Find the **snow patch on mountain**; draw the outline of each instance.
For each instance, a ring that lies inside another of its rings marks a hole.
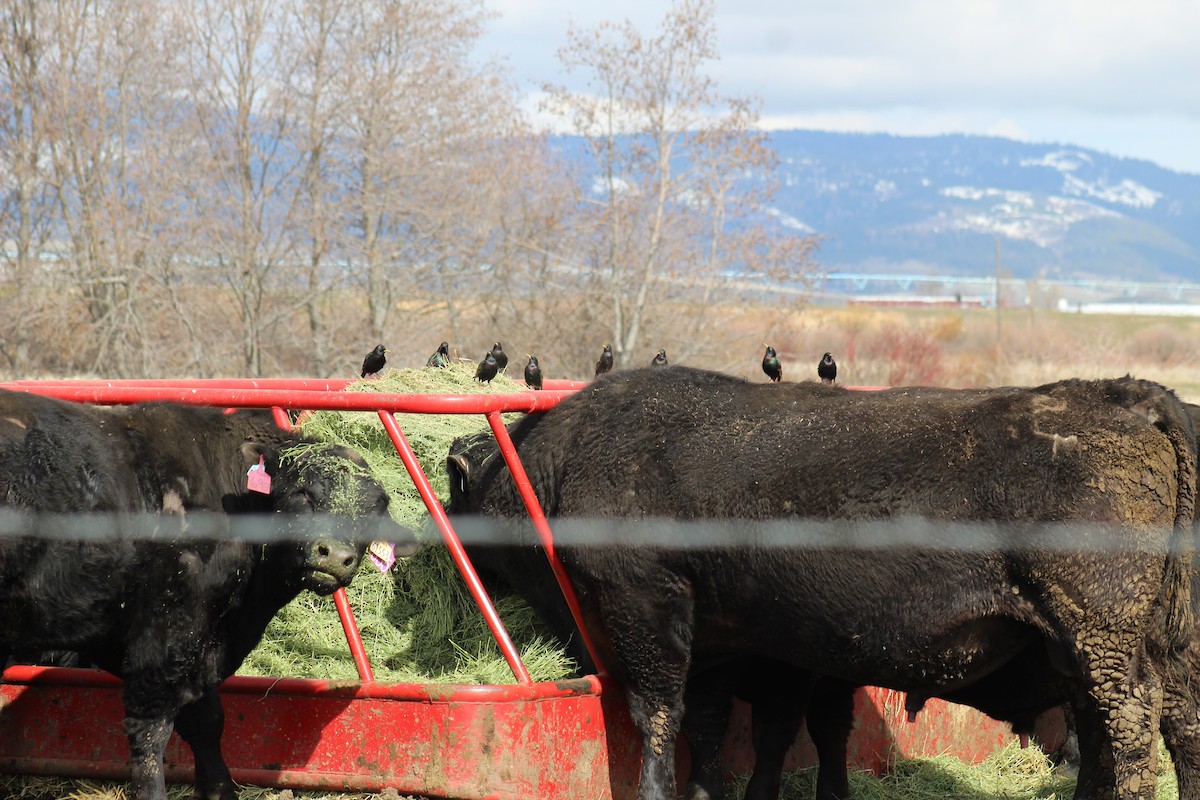
[[[1083,181],[1072,175],[1064,174],[1064,194],[1080,197],[1090,197],[1109,203],[1126,205],[1137,208],[1152,208],[1163,195],[1130,179],[1125,179],[1114,185],[1103,180],[1092,183]]]
[[[1086,220],[1101,217],[1120,217],[1117,212],[1084,200],[1055,196],[1038,196],[1028,192],[964,186],[952,186],[940,190],[944,196],[969,202],[949,211],[940,212],[934,229],[968,231],[1029,241],[1042,247],[1048,247],[1062,240],[1071,225]]]
[[[1093,182],[1088,182],[1073,174],[1085,166],[1091,166],[1093,161],[1090,154],[1076,150],[1057,150],[1045,154],[1040,157],[1021,159],[1019,163],[1024,167],[1046,167],[1061,171],[1064,180],[1063,193],[1069,196],[1094,198],[1103,202],[1141,208],[1152,208],[1163,195],[1130,179],[1124,179],[1115,185],[1104,179]]]
[[[1059,150],[1047,153],[1039,158],[1021,159],[1019,163],[1023,166],[1037,166],[1048,167],[1066,173],[1072,172],[1084,166],[1093,163],[1090,155],[1084,152],[1078,151]]]

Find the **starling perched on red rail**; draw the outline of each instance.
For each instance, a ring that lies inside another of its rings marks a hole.
[[[491,353],[495,360],[498,370],[504,370],[508,363],[508,357],[503,350],[500,342],[496,342],[493,346]]]
[[[653,359],[651,363],[652,366],[668,366],[668,361],[665,349],[659,349]]]
[[[383,344],[378,344],[364,359],[360,377],[365,378],[369,375],[376,375],[382,370],[386,363],[386,357],[385,355],[388,351]]]
[[[532,355],[527,354],[529,361],[524,370],[524,377],[526,385],[533,390],[541,390],[543,387],[543,375],[536,357]]]
[[[613,367],[613,354],[611,345],[605,344],[601,355],[595,366],[595,376],[597,377],[610,371]]]
[[[479,364],[475,376],[476,380],[482,382],[489,382],[497,375],[498,369],[497,362],[492,352],[490,351],[485,354],[484,358]]]
[[[426,367],[443,368],[448,367],[450,363],[449,347],[448,342],[443,341],[434,353],[428,358]]]
[[[781,363],[774,348],[764,343],[765,353],[762,362],[762,368],[765,374],[770,378],[772,382],[779,382],[782,378],[782,370]]]
[[[824,383],[833,383],[836,378],[837,372],[837,366],[830,352],[825,352],[817,367],[818,374]]]

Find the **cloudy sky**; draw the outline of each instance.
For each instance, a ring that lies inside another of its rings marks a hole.
[[[721,58],[709,70],[725,95],[761,97],[764,127],[877,132],[918,135],[958,132],[999,135],[1028,141],[1077,144],[1120,156],[1146,159],[1174,169],[1200,173],[1200,3],[1195,0],[715,0],[715,21]],[[564,44],[568,23],[587,30],[602,20],[632,21],[644,35],[656,33],[670,3],[660,0],[486,0],[498,13],[481,45],[484,52],[505,57],[514,79],[532,93],[541,82],[565,83],[555,52]]]

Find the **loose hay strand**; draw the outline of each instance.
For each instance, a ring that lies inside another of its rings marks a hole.
[[[380,420],[375,412],[319,411],[300,426],[305,435],[357,449],[391,497],[390,510],[396,521],[413,529],[429,545],[410,558],[398,560],[386,576],[365,561],[347,592],[377,679],[386,682],[503,684],[515,682],[511,671],[431,523],[428,512]],[[279,613],[268,628],[262,642],[244,662],[238,674],[350,680],[358,677],[331,599],[304,593]],[[445,461],[452,440],[488,427],[481,414],[396,414],[396,418],[439,499],[447,500],[449,489]],[[443,369],[392,369],[384,377],[352,383],[346,391],[427,394],[515,393],[525,389],[503,373],[487,385],[474,381],[474,365],[460,362]],[[534,681],[557,680],[575,675],[575,665],[547,633],[525,602],[514,596],[495,597],[498,610]]]

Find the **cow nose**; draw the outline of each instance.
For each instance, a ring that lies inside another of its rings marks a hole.
[[[341,578],[352,576],[358,567],[359,555],[357,549],[351,545],[332,539],[323,538],[315,541],[310,551],[310,559],[314,566]]]

